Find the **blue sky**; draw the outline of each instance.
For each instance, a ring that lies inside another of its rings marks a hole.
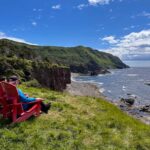
[[[0,0],[0,38],[6,38],[14,40],[23,42],[36,44],[40,45],[61,46],[73,46],[82,45],[90,47],[111,53],[118,56],[122,59],[127,60],[150,60],[150,0],[29,0]]]

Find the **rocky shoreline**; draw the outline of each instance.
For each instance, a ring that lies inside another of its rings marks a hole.
[[[142,106],[139,106],[129,105],[123,102],[119,101],[117,102],[111,102],[114,104],[120,109],[125,112],[129,115],[134,117],[134,118],[138,119],[147,124],[150,125],[150,106],[146,105]]]
[[[79,76],[79,74],[71,74],[71,84],[68,84],[66,89],[65,91],[72,95],[77,96],[89,96],[98,98],[102,98],[108,101],[109,102],[113,103],[115,105],[124,112],[125,112],[129,115],[134,117],[135,118],[140,120],[145,123],[150,125],[150,106],[134,106],[134,104],[130,105],[131,104],[127,103],[126,102],[121,100],[117,102],[111,101],[110,101],[108,97],[107,97],[102,94],[97,86],[91,83],[78,82],[74,80],[74,76],[75,77]]]

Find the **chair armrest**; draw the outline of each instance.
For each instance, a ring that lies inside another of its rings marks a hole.
[[[29,102],[22,102],[14,104],[10,104],[12,105],[16,105],[17,107],[17,105],[28,104],[33,104],[40,103],[44,100],[35,100],[37,101]]]

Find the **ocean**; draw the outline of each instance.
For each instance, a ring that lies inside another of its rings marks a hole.
[[[133,67],[125,69],[118,69],[110,70],[111,73],[109,74],[94,76],[80,76],[75,78],[76,81],[85,82],[89,82],[95,84],[99,89],[101,93],[102,93],[112,101],[118,101],[122,98],[136,97],[135,105],[145,105],[149,104],[150,106],[150,86],[149,86],[144,83],[150,83],[150,66],[141,66],[139,67]]]
[[[150,67],[150,61],[148,60],[144,60],[146,61],[123,61],[123,62],[131,67]]]

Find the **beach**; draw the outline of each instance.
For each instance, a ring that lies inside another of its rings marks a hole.
[[[71,84],[68,84],[66,89],[65,91],[72,95],[77,96],[87,96],[99,98],[105,98],[105,97],[100,91],[98,87],[92,83],[79,82],[74,80],[75,77],[82,75],[82,74],[75,73],[71,73]]]
[[[67,87],[66,91],[70,94],[76,96],[74,95],[83,96],[88,96],[95,97],[99,98],[104,96],[100,93],[100,92],[97,86],[91,83],[84,83],[73,81],[71,81],[71,84],[68,84]]]

